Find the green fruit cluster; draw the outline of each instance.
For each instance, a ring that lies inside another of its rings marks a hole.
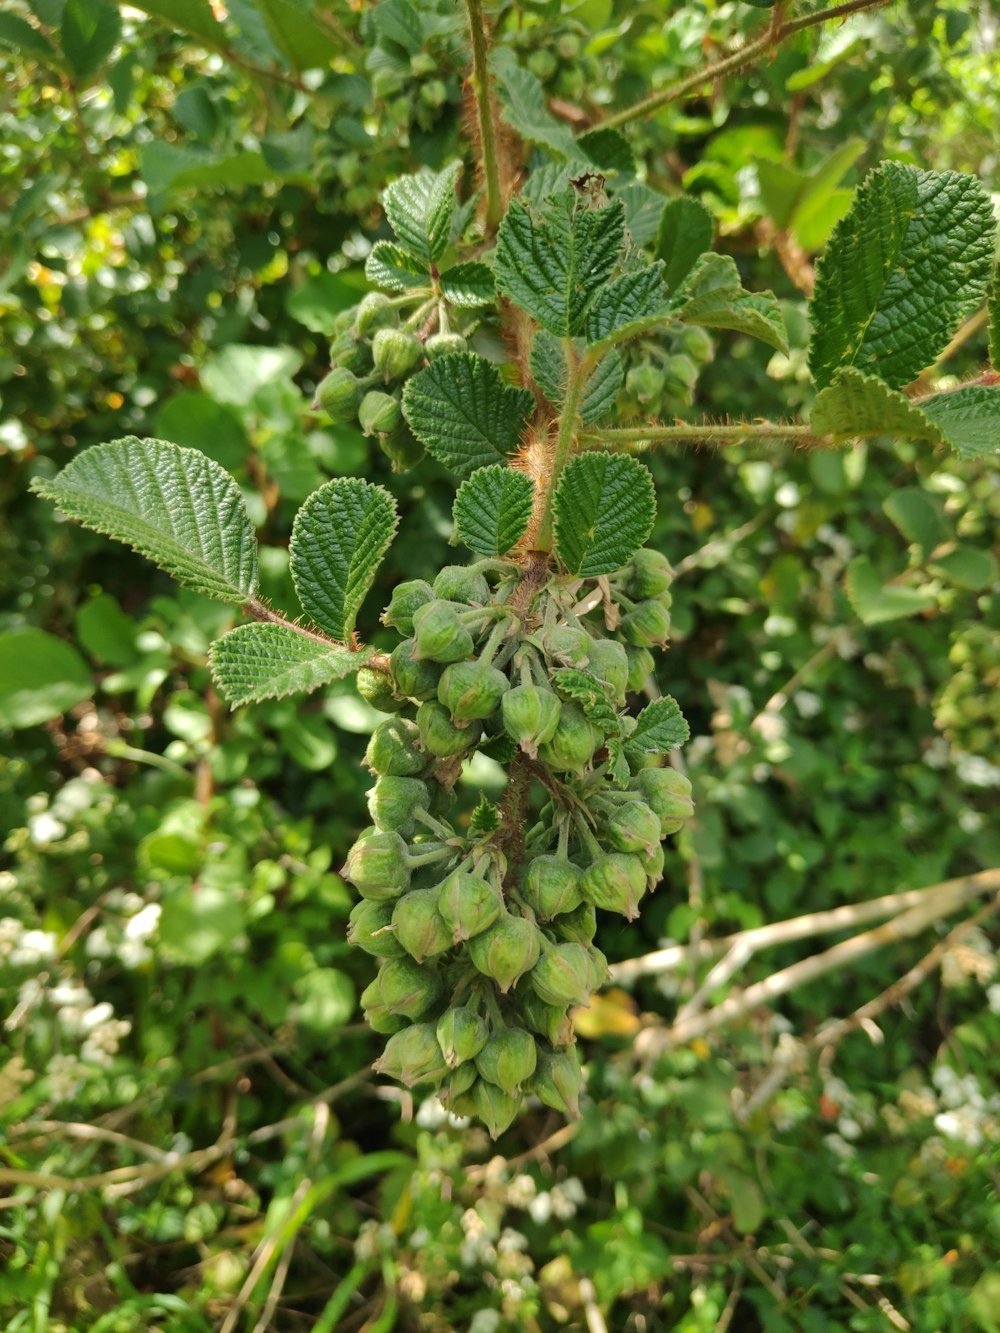
[[[675,322],[662,338],[637,342],[629,351],[626,372],[618,403],[619,410],[625,415],[670,417],[693,403],[698,376],[703,368],[713,359],[714,348],[710,333],[698,326]]]
[[[604,983],[608,964],[594,943],[598,908],[632,920],[664,871],[663,839],[677,831],[693,810],[688,780],[623,743],[633,724],[626,697],[644,683],[652,662],[649,648],[664,643],[669,627],[671,569],[657,552],[642,550],[604,586],[612,595],[598,624],[594,610],[580,614],[581,581],[496,560],[444,568],[432,584],[418,579],[397,585],[382,620],[403,636],[384,671],[368,669],[358,675],[360,692],[386,716],[372,734],[365,759],[375,778],[368,800],[371,823],[352,848],[343,872],[362,896],[350,919],[349,941],[380,959],[379,971],[361,998],[369,1023],[389,1039],[376,1068],[410,1086],[430,1082],[453,1113],[479,1117],[495,1138],[512,1122],[526,1093],[569,1115],[576,1115],[581,1077],[570,1013]],[[483,803],[470,821],[449,820],[461,765],[479,749],[511,766],[509,790],[500,812]]]
[[[956,748],[966,754],[994,757],[1000,749],[1000,628],[995,603],[992,616],[988,607],[986,621],[967,624],[954,637],[948,658],[955,672],[937,695],[934,712],[936,723]]]

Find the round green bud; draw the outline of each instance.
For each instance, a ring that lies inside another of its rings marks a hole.
[[[661,822],[656,813],[643,801],[636,799],[619,805],[610,816],[604,834],[606,841],[616,852],[642,852],[651,853],[661,840]]]
[[[579,867],[555,855],[542,855],[534,858],[529,865],[522,890],[525,900],[539,918],[545,920],[575,910],[582,902],[580,883],[582,872]]]
[[[410,874],[406,844],[396,831],[373,831],[362,836],[351,848],[342,875],[351,882],[363,897],[376,901],[384,901],[396,898],[409,888]]]
[[[628,920],[634,920],[638,915],[638,903],[646,889],[646,876],[641,862],[637,856],[627,854],[613,853],[597,858],[585,872],[582,879],[582,895],[596,907],[623,915]]]
[[[502,898],[495,887],[483,878],[465,871],[455,870],[439,885],[437,908],[449,932],[450,942],[459,943],[479,935],[497,922],[504,910]]]
[[[357,337],[364,338],[382,328],[396,327],[399,322],[398,311],[383,293],[373,292],[365,296],[356,308],[353,327]]]
[[[662,646],[666,644],[671,626],[671,618],[669,610],[663,603],[662,599],[657,598],[640,602],[622,618],[620,629],[623,638],[634,646],[648,648],[655,645]]]
[[[334,317],[332,326],[334,337],[338,338],[344,334],[350,332],[355,317],[356,307],[352,307],[341,311]]]
[[[648,406],[658,400],[664,389],[664,377],[659,368],[647,363],[630,368],[626,376],[625,383],[626,394],[643,406]]]
[[[661,553],[650,548],[642,548],[634,554],[628,570],[627,584],[629,595],[635,599],[647,599],[659,597],[669,592],[673,579],[673,571],[668,561]]]
[[[407,957],[399,957],[383,962],[376,977],[362,993],[361,1004],[366,1010],[381,1005],[396,1015],[412,1020],[418,1019],[437,1002],[442,992],[442,983],[437,974],[428,968],[420,966]]]
[[[405,952],[390,928],[395,900],[381,901],[363,899],[350,911],[347,941],[374,956],[389,958],[400,956]]]
[[[362,431],[365,435],[386,434],[394,429],[401,420],[401,408],[399,400],[392,395],[376,390],[371,390],[365,394],[358,409],[358,418]]]
[[[579,705],[573,702],[563,702],[556,730],[549,741],[539,748],[539,756],[547,766],[558,772],[582,773],[590,762],[601,738],[597,730],[586,717]]]
[[[426,783],[412,777],[386,776],[378,779],[368,793],[368,809],[373,822],[378,829],[393,831],[405,838],[411,837],[418,828],[415,811],[421,809],[427,811],[429,804],[429,793]]]
[[[455,1006],[446,1010],[437,1022],[436,1035],[448,1067],[454,1069],[464,1062],[472,1061],[485,1046],[489,1037],[489,1029],[484,1019],[469,1006]],[[472,1084],[470,1079],[461,1090],[465,1091]]]
[[[429,52],[421,50],[415,53],[410,59],[410,68],[413,75],[417,77],[424,77],[435,72],[437,66],[434,58]]]
[[[373,1066],[376,1071],[410,1087],[423,1082],[437,1082],[447,1074],[447,1066],[436,1037],[435,1028],[432,1023],[417,1023],[390,1037],[381,1056]]]
[[[421,579],[400,582],[393,589],[388,605],[382,614],[381,619],[384,624],[396,628],[402,635],[411,635],[413,631],[413,619],[416,611],[433,600],[434,595],[429,583]]]
[[[559,1051],[551,1052],[539,1051],[536,1069],[531,1085],[531,1091],[546,1105],[575,1119],[579,1117],[579,1098],[583,1083],[583,1073],[575,1051]]]
[[[390,657],[390,672],[395,683],[396,694],[419,701],[434,697],[438,690],[442,670],[439,664],[413,656],[417,645],[411,637],[396,646]]]
[[[419,732],[415,723],[399,717],[392,717],[378,724],[372,734],[365,755],[365,761],[371,771],[382,776],[415,776],[427,766],[426,754],[418,747]]]
[[[529,989],[525,989],[524,993],[518,995],[518,1001],[520,1016],[530,1029],[547,1040],[552,1046],[568,1046],[574,1041],[573,1025],[566,1005],[552,1005],[542,1000],[537,993]]]
[[[371,359],[370,350],[367,345],[356,340],[348,330],[338,335],[331,344],[329,351],[331,366],[344,368],[356,375],[362,375],[371,368]]]
[[[472,1091],[473,1102],[476,1116],[481,1120],[494,1140],[509,1127],[515,1118],[520,1106],[521,1098],[512,1096],[497,1086],[480,1079],[474,1084]]]
[[[652,890],[662,879],[665,861],[665,853],[662,843],[658,843],[650,851],[641,851],[637,853],[643,866],[647,879],[647,887]]]
[[[433,361],[443,356],[467,351],[468,346],[467,341],[462,335],[455,333],[439,333],[428,338],[425,344],[425,351],[429,361]]]
[[[372,352],[375,369],[383,375],[387,382],[405,377],[422,361],[424,354],[423,344],[414,334],[400,329],[382,328],[375,332],[372,344]]]
[[[482,574],[462,565],[449,565],[442,568],[438,573],[434,581],[434,592],[436,597],[449,601],[470,605],[484,606],[492,599],[489,585]]]
[[[635,784],[646,802],[661,821],[661,836],[665,837],[678,831],[694,812],[694,804],[691,797],[691,783],[684,775],[669,767],[641,769],[635,780]]]
[[[446,667],[441,677],[438,688],[438,699],[449,711],[454,721],[482,720],[490,717],[501,704],[502,698],[509,686],[508,678],[500,671],[481,661],[458,661]]]
[[[615,700],[620,706],[624,704],[628,685],[629,667],[627,652],[622,644],[612,639],[592,639],[589,652],[589,670],[613,689]]]
[[[559,915],[553,922],[553,927],[556,933],[565,939],[588,943],[595,938],[597,927],[596,911],[592,903],[584,902],[572,912]]]
[[[465,1098],[478,1079],[478,1072],[473,1061],[470,1059],[455,1067],[439,1094],[442,1103],[455,1114],[475,1115],[475,1109],[471,1099],[467,1099],[468,1109],[460,1111],[456,1108],[460,1099]],[[443,1043],[439,1032],[439,1045]]]
[[[609,975],[609,967],[607,959],[603,952],[595,946],[591,944],[586,946],[585,950],[587,957],[587,976],[589,991],[593,992],[603,986]]]
[[[394,695],[391,677],[387,672],[369,667],[361,667],[357,673],[356,680],[356,687],[362,698],[379,711],[387,713],[397,713],[405,703]]]
[[[684,325],[673,335],[672,346],[676,352],[690,358],[699,367],[708,363],[714,358],[714,344],[710,334],[703,328],[692,325]]]
[[[416,718],[421,744],[428,754],[441,758],[453,757],[464,753],[476,745],[482,734],[481,724],[475,722],[459,727],[452,722],[450,713],[436,698],[420,704]]]
[[[551,740],[557,728],[561,711],[560,701],[553,691],[532,685],[520,685],[508,690],[502,699],[502,713],[505,729],[510,737],[519,743],[522,750],[532,758],[537,756],[538,746]]]
[[[318,385],[312,405],[314,411],[322,409],[334,422],[345,423],[352,421],[356,418],[359,404],[362,396],[359,382],[351,371],[344,367],[338,366],[332,369]]]
[[[532,987],[543,1001],[557,1007],[588,1005],[592,988],[590,981],[592,969],[585,945],[571,941],[549,946],[544,949],[538,962],[532,970],[529,977]]]
[[[565,664],[576,667],[587,666],[592,639],[586,631],[570,626],[554,626],[546,632],[543,641],[547,654]]]
[[[446,664],[461,661],[469,657],[473,650],[473,638],[459,619],[459,610],[455,603],[436,598],[418,609],[413,618],[413,631],[419,657]]]
[[[534,1073],[537,1058],[536,1043],[530,1033],[521,1028],[507,1028],[492,1035],[475,1058],[477,1068],[481,1078],[513,1095],[517,1094],[524,1083]]]
[[[682,354],[667,357],[662,364],[662,371],[664,392],[669,396],[687,401],[691,398],[698,376],[698,368],[689,356]]]
[[[418,441],[404,421],[387,433],[378,436],[379,447],[392,465],[392,470],[397,473],[406,471],[420,462],[426,453],[423,444]]]
[[[505,913],[491,926],[469,940],[469,955],[476,969],[496,982],[504,994],[537,963],[540,950],[540,935],[536,927],[524,918]]]
[[[627,688],[628,692],[635,693],[642,691],[648,679],[652,674],[655,668],[655,660],[647,648],[626,647],[629,669]]]
[[[533,74],[544,83],[554,75],[558,68],[558,61],[556,55],[544,46],[530,52],[526,63]]]
[[[407,953],[419,963],[446,951],[453,943],[451,932],[439,914],[437,904],[438,892],[436,887],[410,891],[396,901],[392,919],[395,935]]]

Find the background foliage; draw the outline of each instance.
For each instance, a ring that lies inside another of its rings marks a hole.
[[[173,0],[120,10],[108,0],[16,0],[0,17],[8,67],[0,172],[0,498],[0,722],[8,758],[0,771],[0,983],[3,993],[0,1309],[10,1329],[458,1328],[765,1329],[997,1329],[996,1065],[1000,1009],[993,920],[932,922],[725,1026],[671,1046],[661,1037],[696,986],[687,961],[610,990],[579,1017],[589,1079],[582,1121],[569,1129],[537,1106],[498,1145],[372,1078],[375,1044],[356,1007],[372,966],[343,942],[352,896],[336,872],[364,817],[361,757],[374,715],[346,683],[313,698],[225,710],[212,692],[204,654],[233,614],[193,593],[176,594],[137,557],[64,525],[25,491],[88,445],[134,432],[201,448],[240,479],[261,539],[263,591],[294,612],[286,549],[294,510],[329,476],[360,475],[390,487],[404,518],[361,629],[378,639],[374,613],[398,578],[430,575],[449,558],[451,486],[433,463],[404,475],[355,430],[327,425],[309,409],[336,315],[364,293],[363,259],[385,228],[378,195],[398,172],[447,163],[465,150],[467,34],[452,4],[388,0],[364,9],[269,0]],[[695,738],[685,752],[699,814],[640,923],[608,928],[599,943],[613,961],[998,866],[997,474],[922,446],[876,442],[839,454],[665,452],[649,459],[659,490],[654,544],[676,563],[673,646],[660,683],[681,702]],[[685,189],[705,203],[747,286],[777,291],[792,335],[787,356],[737,335],[632,350],[621,410],[740,417],[787,415],[807,403],[805,305],[814,260],[864,172],[883,158],[974,172],[998,192],[995,6],[911,2],[798,34],[768,59],[628,127],[644,171],[646,241],[655,243],[664,197]],[[690,73],[768,18],[752,6],[545,2],[496,9],[496,70],[506,118],[526,142],[548,147]],[[869,1028],[820,1047],[821,1025],[877,995],[934,948],[927,978]],[[985,360],[982,322],[933,377],[944,388]],[[823,947],[802,939],[749,963],[751,981]],[[472,777],[489,791],[499,772],[484,764]]]

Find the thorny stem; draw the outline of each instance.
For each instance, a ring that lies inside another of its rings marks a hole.
[[[679,82],[650,95],[633,106],[619,111],[600,121],[595,128],[606,129],[616,128],[651,115],[665,105],[694,94],[707,83],[714,82],[743,68],[799,31],[861,11],[885,4],[889,0],[847,0],[847,2],[784,23],[774,30],[770,24],[761,35],[734,53],[695,72]]]
[[[486,191],[486,225],[489,233],[494,233],[499,225],[503,210],[503,203],[501,194],[494,127],[490,102],[487,29],[480,0],[465,0],[471,34],[473,71],[472,81],[477,107],[482,155],[483,173]]]
[[[582,445],[605,443],[637,448],[659,444],[704,444],[717,446],[736,445],[750,441],[757,443],[768,440],[811,446],[836,447],[841,442],[832,437],[816,435],[809,426],[790,423],[772,422],[747,422],[733,425],[680,423],[670,426],[655,426],[637,425],[633,427],[612,428],[582,432],[579,438]]]
[[[523,752],[519,751],[511,760],[508,770],[508,782],[500,808],[500,827],[495,841],[507,857],[507,872],[505,884],[516,884],[519,870],[524,851],[524,834],[531,775],[530,764]]]

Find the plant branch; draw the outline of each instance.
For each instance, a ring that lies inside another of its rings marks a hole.
[[[780,445],[790,441],[798,446],[834,447],[839,443],[830,437],[816,436],[808,425],[776,422],[746,422],[733,425],[680,423],[670,426],[649,425],[591,430],[580,433],[580,443],[584,445],[615,444],[640,450],[657,444],[705,445],[721,447],[752,442],[776,441]]]
[[[552,543],[553,511],[553,498],[559,478],[572,450],[576,435],[578,411],[591,364],[589,358],[578,359],[571,339],[566,338],[564,347],[568,372],[568,381],[557,433],[550,476],[544,482],[544,496],[542,514],[536,546],[540,550],[550,550]]]
[[[465,0],[471,35],[473,68],[472,81],[478,115],[483,171],[486,193],[486,224],[488,233],[494,233],[498,227],[502,216],[503,206],[500,184],[495,131],[492,114],[488,62],[488,36],[481,0]]]
[[[762,34],[737,51],[671,85],[652,94],[630,107],[614,113],[600,121],[595,128],[607,129],[620,127],[633,121],[646,118],[670,103],[695,94],[705,85],[740,71],[793,35],[808,28],[888,3],[888,0],[847,0],[847,2],[799,18],[786,21],[775,28],[770,24]]]

